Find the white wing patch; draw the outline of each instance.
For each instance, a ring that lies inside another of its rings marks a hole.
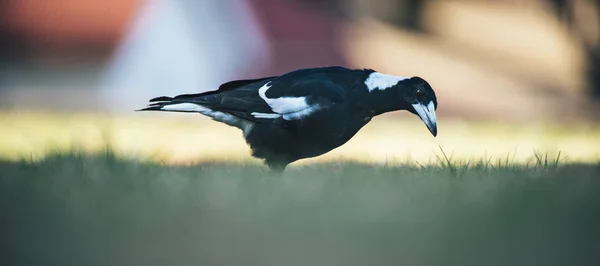
[[[256,118],[274,119],[281,117],[281,115],[280,114],[266,113],[253,112],[250,114]]]
[[[251,122],[220,111],[215,111],[209,108],[199,105],[191,103],[177,103],[179,104],[166,105],[161,108],[161,110],[169,111],[192,112],[197,112],[212,118],[213,120],[225,123],[225,124],[239,128],[244,132],[244,135],[248,135],[248,134],[254,125],[255,124]]]
[[[384,90],[395,85],[399,82],[403,80],[408,79],[408,77],[403,77],[385,74],[384,74],[377,72],[372,72],[365,81],[365,84],[370,92],[376,89],[380,90]]]
[[[306,103],[306,97],[291,97],[269,98],[266,96],[266,92],[272,85],[268,82],[260,88],[258,92],[260,97],[271,107],[272,111],[279,114],[286,120],[298,120],[306,117],[320,109],[320,105],[310,105]]]

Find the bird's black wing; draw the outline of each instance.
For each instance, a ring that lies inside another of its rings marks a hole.
[[[346,101],[348,91],[341,85],[336,83],[332,80],[318,73],[314,74],[284,77],[270,81],[258,89],[258,94],[261,99],[268,104],[272,112],[280,115],[286,121],[301,120]]]
[[[281,76],[250,80],[233,81],[221,85],[220,90],[196,94],[189,94],[172,97],[159,97],[151,100],[152,104],[143,110],[153,110],[194,112],[200,109],[187,104],[186,109],[174,110],[173,106],[184,103],[192,104],[215,111],[227,113],[246,120],[263,123],[270,122],[279,119],[289,121],[302,119],[319,112],[345,100],[347,92],[342,85],[335,83],[327,69],[305,69],[292,72]],[[334,73],[339,74],[337,68]]]
[[[257,94],[258,88],[275,77],[264,78],[251,80],[240,80],[232,81],[222,84],[218,90],[194,94],[184,94],[173,97],[163,96],[151,99],[149,106],[137,111],[163,111],[186,112],[197,112],[204,113],[214,111],[224,112],[246,120],[257,122],[268,122],[268,120],[261,118],[257,118],[251,115],[251,112],[269,112],[270,108]]]

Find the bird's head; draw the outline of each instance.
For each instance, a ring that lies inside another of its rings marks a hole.
[[[437,99],[435,93],[429,83],[419,77],[413,77],[402,82],[404,89],[402,90],[402,96],[410,112],[420,117],[434,137],[437,135],[437,124],[435,111],[437,110]]]

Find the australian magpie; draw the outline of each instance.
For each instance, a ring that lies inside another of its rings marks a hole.
[[[351,69],[334,66],[328,67],[301,69],[277,76],[254,79],[230,81],[221,85],[217,90],[194,94],[187,94],[170,97],[163,96],[151,99],[149,106],[137,111],[164,111],[201,113],[215,120],[241,129],[254,157],[263,159],[273,172],[282,172],[288,164],[300,159],[320,156],[344,144],[350,139],[375,116],[391,111],[406,110],[419,116],[433,135],[437,135],[436,115],[437,99],[432,87],[421,77],[402,77],[380,73],[370,69]]]

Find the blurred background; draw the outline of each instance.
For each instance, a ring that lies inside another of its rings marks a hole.
[[[218,159],[253,161],[239,131],[197,115],[183,114],[133,113],[152,97],[213,90],[228,80],[277,75],[300,68],[339,65],[351,68],[372,68],[380,72],[405,76],[421,76],[430,82],[438,95],[439,136],[434,139],[418,119],[407,112],[392,113],[375,120],[346,145],[316,160],[358,160],[371,162],[408,161],[423,164],[435,161],[441,145],[446,152],[464,160],[505,158],[525,162],[532,159],[535,152],[566,155],[565,160],[587,162],[600,160],[600,4],[593,0],[231,0],[180,1],[158,0],[80,1],[62,0],[2,0],[0,8],[0,157],[9,159],[40,158],[50,150],[78,148],[97,151],[108,145],[125,155],[171,162],[183,162]]]

